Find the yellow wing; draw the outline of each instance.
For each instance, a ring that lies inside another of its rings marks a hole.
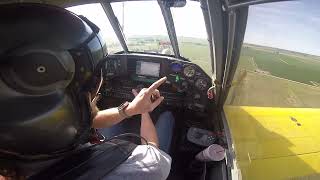
[[[261,107],[237,106],[225,106],[224,109],[234,145],[236,155],[236,159],[242,175],[242,179],[248,179],[261,180],[266,179],[270,180],[279,179],[320,179],[320,148],[320,109],[304,108],[283,108]]]

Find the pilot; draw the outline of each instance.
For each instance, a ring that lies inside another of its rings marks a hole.
[[[19,4],[0,5],[0,12],[0,24],[1,28],[0,33],[0,136],[0,179],[140,179],[166,179],[170,173],[171,157],[167,154],[170,148],[174,118],[170,112],[165,112],[160,115],[155,127],[149,114],[165,99],[157,88],[166,81],[166,77],[160,79],[147,88],[139,90],[133,89],[132,93],[136,96],[131,102],[126,102],[116,108],[99,110],[96,105],[99,98],[98,92],[101,87],[102,73],[99,63],[106,55],[106,49],[98,27],[84,17],[79,17],[62,8],[42,4],[25,3]],[[137,115],[141,115],[141,123],[140,134],[143,138],[140,146],[121,140],[108,143],[112,136],[121,134],[126,130],[120,129],[124,123],[133,120],[128,118]],[[102,133],[106,135],[107,141],[103,142],[95,128],[99,128]],[[117,160],[118,155],[122,157],[121,161]]]

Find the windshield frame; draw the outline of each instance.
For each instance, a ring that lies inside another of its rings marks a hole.
[[[170,7],[166,6],[164,1],[157,1],[162,14],[163,19],[165,23],[166,28],[172,48],[173,48],[174,56],[175,57],[185,61],[187,59],[181,57],[177,38],[175,28],[171,11]],[[111,5],[112,2],[126,2],[127,1],[111,1],[111,2],[103,1],[104,2],[100,2],[118,38],[120,43],[123,48],[125,53],[134,52],[129,50],[126,39],[121,26],[118,19],[115,14],[113,9]],[[140,53],[150,54],[154,54],[156,53],[137,52]]]
[[[166,26],[169,37],[174,53],[177,58],[181,57],[179,49],[179,47],[176,33],[173,19],[170,7],[165,6],[164,1],[158,1],[158,3],[160,7],[162,13]]]
[[[116,16],[115,15],[111,5],[109,2],[104,2],[100,2],[100,3],[104,11],[107,16],[112,27],[123,49],[124,52],[127,53],[129,52],[125,37],[119,22]]]

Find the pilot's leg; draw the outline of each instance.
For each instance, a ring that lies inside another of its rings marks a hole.
[[[155,125],[155,129],[156,128],[159,141],[159,148],[167,153],[169,153],[171,142],[173,134],[173,130],[175,121],[174,117],[170,111],[166,111],[162,113],[161,113]]]
[[[131,133],[140,134],[139,130],[140,128],[140,121],[138,117],[132,117],[132,119],[126,119],[117,124],[113,125],[112,127],[99,129],[99,132],[104,135],[107,139],[111,137],[125,133]],[[125,137],[124,139],[126,139]]]
[[[121,134],[125,132],[121,122],[117,124],[112,126],[113,127],[107,128],[105,128],[99,129],[99,132],[104,135],[107,139],[114,136]]]

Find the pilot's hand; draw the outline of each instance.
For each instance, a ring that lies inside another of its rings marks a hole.
[[[159,104],[163,101],[164,97],[160,95],[160,93],[158,89],[157,88],[166,81],[167,77],[164,77],[159,80],[155,82],[148,88],[143,88],[138,94],[137,90],[133,89],[132,92],[135,96],[134,100],[130,103],[126,110],[127,114],[133,116],[131,115],[141,114],[153,111]]]

